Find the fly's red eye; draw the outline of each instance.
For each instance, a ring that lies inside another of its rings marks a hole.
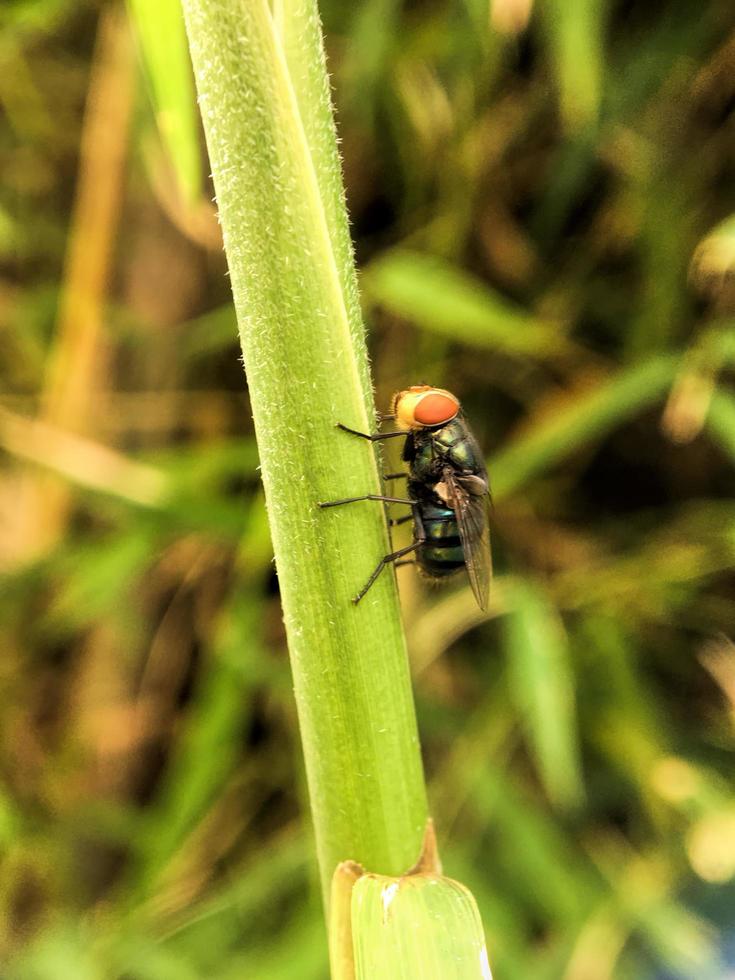
[[[442,424],[449,421],[457,415],[458,405],[454,400],[442,394],[434,393],[421,398],[414,410],[415,421],[421,425],[429,426]]]

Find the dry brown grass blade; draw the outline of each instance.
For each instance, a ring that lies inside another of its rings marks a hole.
[[[45,467],[58,477],[80,486],[118,497],[139,506],[154,507],[162,505],[170,488],[164,473],[152,466],[132,460],[120,453],[90,439],[61,429],[39,420],[33,421],[0,408],[0,447],[19,459]],[[40,474],[36,482],[41,485],[49,474]]]
[[[105,302],[109,287],[110,271],[119,224],[134,85],[135,65],[130,33],[122,8],[116,5],[106,8],[101,15],[83,125],[76,195],[70,229],[56,333],[49,355],[46,382],[40,397],[40,414],[42,421],[72,432],[91,434],[94,406],[105,375],[103,327]],[[46,551],[61,536],[70,506],[70,488],[48,474],[33,474],[26,476],[14,524],[17,532],[10,549],[20,561]]]

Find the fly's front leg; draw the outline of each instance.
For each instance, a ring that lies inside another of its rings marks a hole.
[[[361,432],[348,427],[341,423],[336,423],[336,427],[347,433],[360,437],[373,442],[402,436],[406,438],[408,433],[405,431],[394,431],[386,433],[375,433],[373,434]]]
[[[352,600],[356,606],[369,590],[377,579],[384,567],[396,561],[406,555],[416,551],[425,542],[426,538],[425,532],[416,503],[412,501],[412,505],[416,536],[412,544],[383,557],[374,570],[364,587]]]

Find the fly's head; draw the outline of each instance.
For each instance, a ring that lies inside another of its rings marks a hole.
[[[413,431],[445,425],[454,419],[460,412],[460,404],[457,398],[448,391],[427,385],[418,385],[399,392],[394,395],[392,403],[392,411],[400,428],[409,431]]]

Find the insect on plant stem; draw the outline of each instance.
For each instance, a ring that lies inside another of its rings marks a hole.
[[[364,433],[337,422],[337,427],[349,434],[374,442],[400,437],[405,439],[402,458],[408,465],[408,472],[388,474],[383,479],[407,478],[407,498],[379,494],[368,494],[319,503],[322,509],[368,500],[408,505],[413,513],[389,522],[394,526],[413,519],[413,543],[382,557],[366,583],[353,599],[355,605],[364,597],[385,567],[390,564],[400,565],[415,562],[423,574],[432,579],[442,580],[465,567],[479,607],[486,610],[492,571],[488,515],[490,496],[488,478],[481,451],[463,415],[458,399],[447,390],[419,384],[394,395],[391,413],[379,416],[380,420],[396,420],[401,428],[387,433]],[[406,561],[398,560],[411,553],[416,557]]]

